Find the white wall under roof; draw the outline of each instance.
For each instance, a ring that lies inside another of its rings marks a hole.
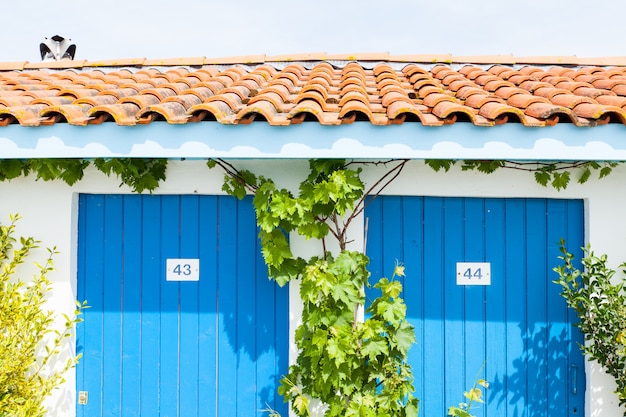
[[[626,167],[621,167],[605,179],[593,180],[582,186],[574,184],[564,191],[559,192],[537,185],[531,174],[509,171],[503,171],[488,175],[454,169],[448,173],[436,173],[419,161],[413,161],[385,192],[389,194],[403,194],[425,196],[580,198],[586,201],[586,236],[597,253],[607,253],[612,265],[616,266],[626,258],[626,216],[617,208],[626,206],[626,197],[620,192],[626,179]],[[119,182],[94,170],[89,170],[83,180],[71,188],[61,182],[46,182],[23,178],[0,184],[0,222],[7,223],[9,213],[19,213],[24,217],[19,226],[20,234],[33,236],[41,240],[44,247],[56,245],[61,254],[56,257],[56,270],[52,276],[55,288],[50,306],[60,311],[70,312],[76,295],[77,193],[120,193],[129,191],[119,187]],[[156,192],[167,194],[221,194],[223,174],[219,169],[209,170],[201,160],[170,163],[167,182]],[[589,363],[587,372],[586,417],[614,417],[622,414],[613,391],[614,383],[604,375],[598,366]],[[264,161],[242,160],[233,162],[240,167],[246,167],[276,178],[279,186],[295,189],[300,179],[307,169],[307,161],[283,160]],[[74,391],[75,379],[71,374],[65,388],[56,394],[57,404],[50,416],[74,417],[76,400]],[[384,168],[367,168],[362,177],[370,183],[379,177]],[[356,240],[354,250],[362,246],[363,231],[357,226],[351,233]],[[314,249],[311,242],[298,241],[298,251],[310,253]],[[291,290],[291,310],[295,313],[299,312],[297,292]],[[293,315],[292,328],[296,323],[298,314]]]

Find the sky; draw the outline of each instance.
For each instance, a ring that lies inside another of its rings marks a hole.
[[[494,55],[539,56],[573,55],[587,57],[626,55],[626,25],[623,21],[626,11],[626,1],[610,0],[598,3],[578,0],[529,0],[517,1],[495,0],[359,0],[316,0],[304,1],[282,0],[151,0],[26,0],[14,1],[4,0],[0,29],[3,41],[0,50],[0,61],[40,61],[39,44],[47,37],[58,35],[71,39],[77,46],[76,59],[98,60],[126,58],[225,57],[262,54],[275,55],[316,52],[337,53],[387,52],[393,55],[410,54]]]

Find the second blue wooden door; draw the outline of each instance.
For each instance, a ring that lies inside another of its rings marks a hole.
[[[276,391],[279,379],[287,372],[288,338],[288,292],[267,279],[266,270],[257,243],[254,211],[250,199],[239,201],[230,197],[196,196],[80,195],[79,207],[78,296],[90,304],[77,331],[77,349],[84,355],[77,368],[77,391],[88,392],[87,404],[77,406],[77,417],[128,416],[157,417],[234,416],[264,415],[263,409],[276,409],[286,415],[286,408]],[[194,282],[166,281],[166,260],[176,258],[200,259],[199,280]]]
[[[559,294],[560,288],[551,281],[557,278],[552,268],[559,264],[559,239],[565,239],[569,249],[579,257],[583,243],[583,202],[579,200],[380,197],[371,202],[366,211],[369,220],[367,250],[371,260],[372,280],[391,274],[396,262],[405,263],[404,295],[409,319],[415,327],[418,342],[409,353],[414,374],[416,393],[420,401],[420,417],[440,417],[445,415],[448,407],[466,401],[462,393],[470,389],[477,375],[491,383],[486,395],[486,403],[471,412],[477,416],[500,417],[563,417],[584,414],[584,360],[576,344],[583,341],[574,324],[575,318]],[[456,262],[489,262],[491,267],[491,286],[460,286],[456,284]]]

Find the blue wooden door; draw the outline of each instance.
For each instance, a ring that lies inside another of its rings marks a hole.
[[[230,197],[198,196],[81,195],[79,203],[78,297],[90,304],[77,331],[77,350],[84,355],[77,368],[77,391],[88,392],[87,404],[77,406],[77,415],[86,417],[115,416],[132,417],[261,416],[268,407],[286,413],[282,398],[276,395],[278,380],[287,372],[288,338],[288,292],[268,280],[257,242],[254,210],[250,199],[239,201]],[[199,281],[166,281],[166,259],[199,259]]]
[[[410,352],[410,361],[414,372],[416,393],[420,401],[420,417],[440,417],[445,415],[448,407],[465,400],[462,393],[471,387],[478,373],[491,384],[486,394],[487,403],[472,411],[472,415],[493,417],[563,417],[584,414],[584,361],[576,343],[583,340],[573,324],[575,318],[559,294],[560,288],[551,281],[557,277],[552,268],[559,264],[559,239],[565,239],[569,249],[579,256],[583,241],[583,202],[578,200],[380,197],[371,202],[366,211],[369,224],[367,251],[371,259],[372,279],[390,275],[396,261],[405,263],[407,275],[403,282],[407,313],[416,331],[417,343]],[[456,262],[490,262],[491,286],[459,286],[456,282]]]

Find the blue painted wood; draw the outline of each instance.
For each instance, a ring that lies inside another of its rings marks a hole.
[[[506,348],[507,344],[506,311],[506,304],[501,300],[506,300],[506,286],[503,279],[494,279],[489,290],[485,292],[485,338],[490,342],[485,344],[486,351],[484,369],[484,378],[492,383],[502,377],[502,370],[507,368],[507,361]],[[506,270],[506,218],[506,202],[502,199],[487,199],[485,203],[485,255],[484,260],[489,260],[491,264],[491,276],[500,277],[505,276]],[[506,416],[507,401],[488,401],[485,406],[486,414],[493,416],[497,415]]]
[[[424,204],[422,198],[402,199],[402,227],[404,235],[402,251],[404,255],[403,263],[407,271],[418,271],[421,276],[423,269],[423,261],[424,241],[423,232]],[[424,280],[412,279],[412,273],[407,279],[403,279],[404,294],[417,299],[424,299]],[[424,327],[424,311],[423,305],[412,309],[411,318],[417,338],[423,341]],[[424,388],[429,382],[422,372],[414,372],[414,387],[418,398],[423,398]],[[415,369],[424,369],[424,358],[419,349],[410,349],[408,357],[410,362]],[[379,205],[383,201],[376,198]]]
[[[585,379],[584,365],[577,360],[579,353],[579,347],[584,341],[584,337],[578,328],[570,325],[568,328],[570,340],[568,346],[568,370],[567,374],[568,386],[568,407],[571,415],[584,415],[584,405]],[[577,224],[577,227],[569,227],[565,239],[568,250],[575,256],[577,268],[582,269],[582,265],[579,260],[584,256],[582,245],[576,244],[579,242],[584,242],[584,202],[580,201],[570,201],[567,208],[568,224]],[[567,315],[568,323],[577,323],[577,318],[575,312],[569,308]]]
[[[464,390],[473,385],[478,375],[484,377],[482,366],[486,365],[486,306],[485,301],[486,287],[478,286],[457,286],[451,282],[454,286],[463,290],[465,294],[464,331],[465,353],[463,357],[465,369]],[[460,220],[464,220],[464,224],[459,225],[464,231],[464,259],[471,262],[481,262],[488,261],[485,257],[485,201],[481,199],[463,199],[464,208],[463,215]],[[474,416],[485,416],[486,408],[482,407],[475,411]],[[458,390],[451,399],[449,403],[453,403],[454,399],[458,401]],[[473,279],[483,279],[475,277]]]
[[[103,253],[104,243],[104,196],[97,196],[85,195],[80,198],[79,211],[80,221],[78,230],[85,232],[79,238],[79,252],[81,256],[78,262],[78,292],[83,295],[82,299],[87,301],[91,308],[83,312],[84,321],[77,325],[78,334],[83,334],[83,338],[77,341],[77,347],[84,354],[78,365],[77,373],[80,377],[81,384],[77,386],[79,391],[85,391],[93,393],[99,393],[102,385],[103,369],[103,332],[102,323],[104,314],[103,305],[104,256],[91,256],[87,248],[97,253]],[[79,406],[77,414],[87,417],[94,415],[103,415],[102,400],[102,395],[95,395],[89,401],[87,405]],[[88,228],[91,233],[85,233]]]
[[[445,330],[444,311],[445,287],[443,278],[445,274],[444,259],[445,250],[443,237],[444,233],[444,198],[429,198],[424,200],[424,265],[423,269],[424,293],[424,300],[418,300],[409,295],[405,298],[407,305],[407,314],[410,320],[414,321],[411,312],[416,305],[422,307],[424,312],[423,339],[418,340],[418,345],[423,347],[423,371],[425,383],[423,396],[421,398],[420,409],[424,416],[440,416],[445,408],[444,394],[445,390],[445,379],[444,375],[445,367],[444,350]],[[408,275],[406,279],[420,279],[416,277],[411,278],[411,271],[406,271]],[[403,260],[402,254],[397,254],[398,259]],[[375,227],[376,221],[370,227]]]
[[[141,237],[142,241],[141,260],[142,271],[141,292],[141,369],[140,377],[141,401],[140,407],[142,415],[159,415],[160,404],[160,358],[159,360],[161,331],[160,318],[160,310],[162,270],[163,269],[160,249],[161,227],[161,199],[157,196],[143,196],[142,201],[142,224]],[[145,227],[147,222],[150,227]]]
[[[141,267],[141,242],[142,199],[137,195],[123,196],[123,217],[122,288],[122,332],[121,336],[122,352],[121,382],[122,410],[122,415],[132,417],[140,416],[141,394],[141,287],[142,282]]]
[[[418,343],[411,351],[409,359],[416,375],[416,394],[421,399],[420,414],[427,417],[445,415],[446,408],[463,400],[462,392],[470,388],[481,365],[486,365],[481,373],[491,384],[485,405],[472,411],[474,415],[487,417],[500,416],[520,417],[582,415],[584,407],[584,358],[577,350],[575,342],[582,339],[573,325],[575,318],[568,310],[555,283],[552,268],[558,264],[558,242],[561,237],[567,239],[569,248],[583,246],[583,203],[577,200],[379,197],[368,206],[369,233],[376,238],[368,240],[368,253],[372,258],[373,269],[386,268],[382,263],[395,258],[406,264],[405,295],[408,317],[415,326]],[[456,287],[456,265],[458,261],[491,262],[492,285],[487,287]],[[398,230],[397,218],[403,219]]]
[[[527,322],[526,315],[527,307],[525,302],[519,302],[527,293],[526,277],[527,271],[527,258],[524,244],[527,227],[526,222],[526,208],[525,201],[520,199],[508,199],[505,203],[505,236],[506,242],[519,242],[515,244],[505,244],[505,271],[506,283],[505,294],[506,358],[507,367],[495,370],[495,378],[492,382],[491,392],[498,392],[497,400],[506,406],[506,416],[512,415],[522,417],[527,415],[526,400],[527,396],[526,387],[528,383],[526,368],[526,359],[527,339],[526,334]]]
[[[160,295],[160,319],[161,331],[159,356],[160,374],[160,390],[159,394],[160,400],[160,413],[165,416],[172,417],[184,417],[179,415],[180,397],[179,399],[180,371],[179,363],[180,357],[179,318],[180,282],[166,281],[164,267],[165,260],[169,258],[179,258],[179,224],[180,196],[161,196],[162,218],[154,221],[161,221],[161,237],[159,242],[161,254]]]
[[[288,294],[286,288],[279,289],[268,279],[257,242],[254,213],[249,197],[241,203],[230,197],[193,196],[95,196],[81,195],[79,203],[79,253],[78,291],[91,305],[77,331],[79,346],[86,353],[77,370],[77,390],[89,390],[89,404],[77,406],[77,416],[172,416],[263,415],[262,409],[269,405],[287,415],[286,407],[276,393],[278,381],[287,371],[288,339]],[[165,262],[167,258],[200,258],[200,282],[165,282]]]
[[[237,331],[232,331],[238,321],[237,312],[237,282],[233,282],[232,276],[236,273],[239,260],[237,256],[237,201],[230,199],[220,199],[218,209],[219,223],[220,227],[219,236],[220,249],[217,262],[218,274],[217,288],[218,300],[218,326],[217,330],[218,344],[218,370],[217,374],[218,386],[218,408],[217,416],[224,417],[237,415],[237,372],[238,368],[237,359]]]
[[[199,356],[198,361],[199,368],[203,370],[199,373],[198,388],[198,403],[199,415],[217,415],[217,316],[217,259],[218,237],[218,213],[217,198],[201,198],[199,204],[200,215],[199,227],[203,232],[199,244],[199,256],[202,261],[201,268],[201,278],[198,285],[199,301],[198,326],[199,326],[198,347]]]
[[[86,263],[86,250],[85,233],[86,227],[84,221],[78,225],[77,271],[78,269],[77,282],[85,283]],[[75,331],[76,347],[76,352],[78,356],[84,354],[85,329],[84,327],[77,326]],[[84,369],[76,371],[76,384],[79,388],[85,386]],[[85,284],[77,286],[77,299],[82,301],[87,299]],[[79,199],[78,210],[83,216],[86,211],[86,207],[87,203],[85,199]],[[76,411],[76,417],[84,417],[84,407]]]
[[[267,325],[275,334],[275,342],[272,346],[271,341],[264,349],[264,354],[274,361],[274,374],[257,372],[258,377],[263,379],[264,383],[259,386],[258,395],[263,404],[269,403],[282,416],[288,416],[288,407],[283,398],[277,394],[276,388],[288,369],[289,326],[285,322],[285,318],[290,316],[288,285],[280,289],[269,279],[260,278],[267,276],[258,241],[256,255],[259,281],[265,289],[273,293],[274,305],[273,312],[270,304],[264,304],[267,316],[260,325],[257,321],[257,328]],[[264,302],[265,298],[262,297],[263,291],[256,299]]]
[[[198,282],[185,282],[180,285],[179,315],[180,329],[179,341],[180,345],[179,354],[180,365],[179,388],[180,397],[179,416],[198,416],[198,400],[199,358],[198,335],[199,330],[198,319],[199,300],[198,295],[199,280]],[[180,248],[178,257],[195,259],[199,257],[199,242],[200,238],[199,219],[199,196],[180,196],[179,244]]]
[[[526,277],[527,283],[526,301],[527,305],[527,328],[525,333],[526,341],[526,367],[527,371],[526,404],[529,416],[546,408],[548,401],[547,380],[548,376],[547,369],[548,352],[541,346],[547,346],[547,299],[548,281],[547,276],[548,272],[547,261],[545,257],[547,247],[546,236],[547,227],[546,200],[532,199],[526,202],[526,233],[527,273]]]
[[[465,249],[463,228],[464,224],[464,201],[458,197],[441,200],[441,208],[443,220],[443,255],[444,262],[441,279],[435,275],[430,278],[434,280],[442,279],[443,293],[441,299],[445,320],[441,320],[444,327],[444,342],[443,346],[444,356],[444,376],[443,385],[445,392],[444,400],[438,410],[442,414],[446,414],[446,404],[453,404],[457,402],[459,393],[465,389],[466,383],[465,357],[466,353],[466,335],[464,330],[465,320],[465,288],[456,286],[456,262],[465,259],[464,249]],[[427,240],[424,244],[428,245],[428,234],[426,234]]]
[[[241,204],[239,208],[239,215],[237,219],[237,260],[236,265],[238,278],[236,295],[237,311],[237,325],[236,329],[237,343],[236,347],[238,374],[236,389],[237,397],[237,415],[254,415],[256,411],[264,408],[262,404],[256,402],[256,375],[255,358],[257,354],[255,339],[256,318],[255,313],[256,309],[254,297],[256,290],[255,264],[250,261],[255,258],[256,242],[256,226],[254,210],[252,205]]]
[[[122,267],[122,247],[123,201],[121,196],[110,195],[105,197],[104,216],[104,268],[103,301],[102,307],[104,316],[102,325],[103,331],[103,382],[103,386],[120,387],[122,374],[121,358],[122,316],[122,285],[123,279],[119,278]],[[117,389],[104,390],[103,403],[104,415],[118,415],[121,411],[121,390]],[[110,276],[114,276],[119,279],[106,279]]]

